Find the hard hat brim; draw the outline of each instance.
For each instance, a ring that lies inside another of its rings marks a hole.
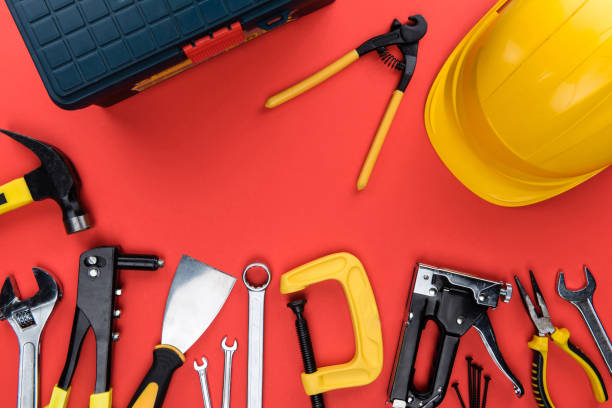
[[[491,131],[491,138],[498,138],[492,129],[486,126],[475,126],[472,130],[467,122],[461,121],[458,111],[462,109],[457,90],[460,81],[461,69],[469,52],[495,22],[499,15],[499,11],[508,1],[501,0],[488,12],[460,43],[450,56],[439,73],[430,91],[425,109],[425,122],[430,141],[440,158],[457,179],[476,195],[493,204],[510,207],[529,205],[554,197],[574,187],[601,172],[603,168],[590,173],[574,177],[545,177],[517,172],[512,173],[504,171],[504,166],[498,166],[494,155],[483,154],[475,145],[474,138],[469,136],[474,132]],[[488,135],[478,134],[480,139]]]

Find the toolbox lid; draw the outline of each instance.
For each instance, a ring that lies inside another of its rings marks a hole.
[[[83,107],[92,103],[93,96],[116,85],[138,73],[147,73],[147,70],[163,62],[178,62],[184,58],[182,47],[199,38],[237,21],[243,24],[270,11],[291,3],[291,0],[5,0],[20,31],[49,94],[56,104],[64,108],[71,109]]]

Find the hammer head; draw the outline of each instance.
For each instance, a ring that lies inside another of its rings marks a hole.
[[[588,267],[584,266],[584,269],[586,277],[586,286],[582,289],[576,291],[572,291],[566,288],[565,279],[563,271],[560,271],[559,275],[558,286],[558,293],[561,298],[570,302],[583,301],[593,297],[596,287],[596,282]]]
[[[0,129],[0,131],[31,150],[41,160],[41,166],[24,177],[33,199],[37,201],[45,199],[52,199],[57,202],[63,212],[63,219],[67,233],[71,234],[91,228],[90,220],[80,201],[79,194],[81,183],[73,165],[66,156],[54,147],[31,138]]]

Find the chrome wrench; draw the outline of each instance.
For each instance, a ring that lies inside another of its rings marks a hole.
[[[595,310],[593,303],[593,297],[596,287],[596,282],[589,269],[585,266],[585,271],[587,284],[584,288],[577,291],[571,291],[567,289],[563,272],[559,272],[558,289],[558,293],[561,298],[570,302],[579,310],[589,329],[597,345],[610,373],[612,373],[612,345],[608,336]]]
[[[39,342],[46,323],[52,312],[56,303],[61,297],[61,289],[55,280],[46,272],[37,268],[33,268],[34,275],[39,287],[38,292],[32,297],[26,300],[21,301],[18,289],[11,277],[7,278],[0,293],[0,320],[7,320],[13,329],[18,338],[20,351],[18,398],[18,408],[38,408],[39,398]]]
[[[231,400],[231,393],[232,371],[233,354],[237,349],[239,343],[235,340],[231,347],[227,346],[227,337],[225,337],[221,344],[223,350],[225,354],[224,374],[223,391],[223,397],[222,408],[230,408]]]
[[[207,373],[208,361],[205,357],[202,357],[202,365],[199,365],[197,361],[194,361],[194,369],[199,375],[201,386],[204,404],[205,408],[212,408],[211,400],[208,383],[207,377]]]
[[[243,281],[249,293],[249,334],[248,357],[248,375],[247,408],[262,408],[263,400],[263,376],[264,330],[265,292],[271,281],[271,274],[269,269],[266,265],[259,263],[255,263],[246,267],[243,276]],[[248,272],[255,268],[262,268],[267,274],[267,282],[262,286],[255,286],[250,283],[247,277]]]

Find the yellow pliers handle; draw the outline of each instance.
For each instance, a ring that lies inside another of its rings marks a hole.
[[[569,341],[570,333],[566,328],[557,329],[550,336],[553,342],[563,350],[567,354],[579,363],[589,379],[596,400],[601,403],[607,401],[608,397],[606,389],[601,375],[591,360],[578,348]],[[532,386],[538,407],[549,408],[555,408],[548,391],[546,378],[547,374],[548,338],[535,335],[528,345],[535,352],[532,371]]]

